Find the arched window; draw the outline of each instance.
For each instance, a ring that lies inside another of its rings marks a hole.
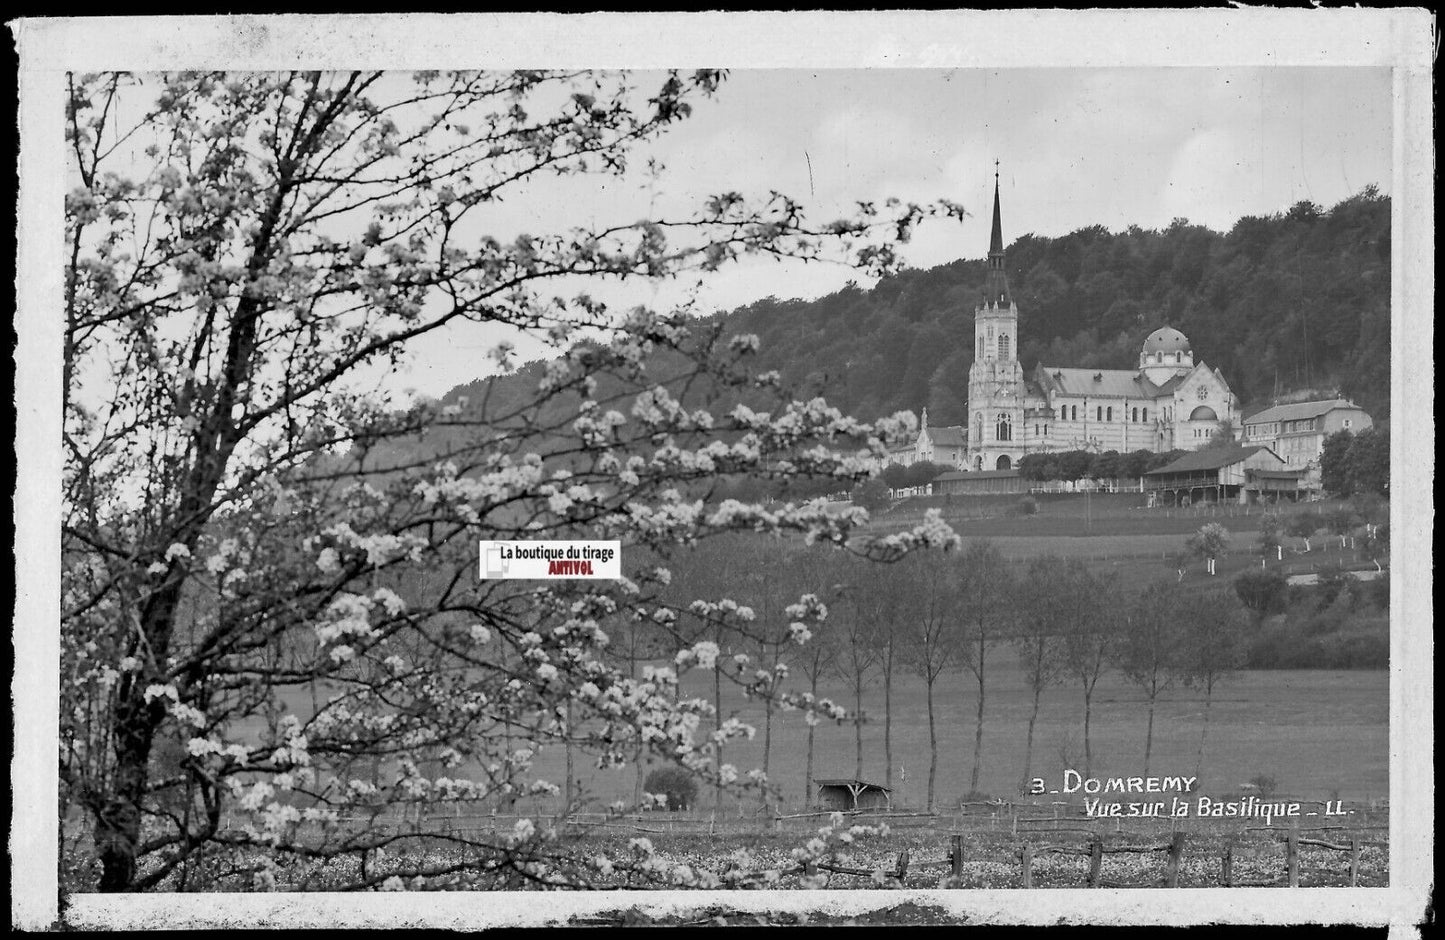
[[[1131,417],[1131,421],[1135,423],[1139,422],[1139,409],[1136,407],[1132,409]]]
[[[1076,421],[1078,418],[1077,410],[1077,406],[1070,406],[1071,412],[1071,419]]]
[[[1177,351],[1176,350],[1175,357],[1175,363],[1178,364],[1182,362],[1182,353]]]
[[[996,469],[1003,471],[1006,470],[1010,470],[1012,466],[1010,458],[1006,455],[1000,455],[996,464]]]
[[[996,440],[1001,441],[1011,441],[1011,422],[1008,414],[1000,414],[996,421]]]
[[[1006,360],[1010,358],[1010,339],[1008,333],[1001,333],[998,338],[998,358],[1002,360]]]
[[[1196,407],[1191,413],[1189,420],[1195,421],[1206,420],[1213,421],[1218,420],[1217,415],[1211,407],[1204,405]]]
[[[1096,406],[1096,421],[1101,422],[1103,421],[1103,406]]]
[[[1146,406],[1142,411],[1142,420],[1147,423],[1148,419],[1148,410]]]
[[[982,470],[982,455],[975,456],[975,470]]]
[[[1112,422],[1112,406],[1109,406],[1106,410],[1106,420]]]

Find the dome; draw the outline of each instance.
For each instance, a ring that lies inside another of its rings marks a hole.
[[[1191,349],[1187,338],[1177,330],[1167,326],[1159,329],[1150,334],[1144,342],[1142,352],[1146,354],[1162,352],[1167,354],[1177,352],[1189,353]]]

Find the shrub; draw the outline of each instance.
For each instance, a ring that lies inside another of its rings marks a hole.
[[[884,468],[879,476],[888,487],[897,489],[907,486],[908,470],[900,464],[894,463]]]
[[[1259,617],[1264,617],[1285,611],[1290,588],[1285,577],[1277,570],[1251,569],[1235,578],[1233,586],[1241,602]]]
[[[644,792],[667,795],[667,810],[686,810],[696,801],[698,786],[696,778],[682,766],[660,768],[652,771],[644,779]]]
[[[1320,636],[1337,633],[1349,625],[1348,610],[1332,604],[1306,619],[1304,629],[1307,634],[1313,636]]]
[[[1388,633],[1360,633],[1344,634],[1336,633],[1321,639],[1323,664],[1327,668],[1343,669],[1366,668],[1388,668],[1390,645]]]
[[[1258,774],[1250,779],[1249,783],[1254,785],[1259,795],[1262,799],[1266,799],[1277,791],[1278,787],[1278,783],[1275,777],[1265,774]]]
[[[1365,595],[1376,608],[1382,611],[1388,612],[1390,600],[1390,583],[1388,577],[1380,577],[1366,583]]]
[[[1021,515],[1030,516],[1037,514],[1039,509],[1037,500],[1032,495],[1021,497],[1018,503],[1018,510]]]
[[[851,498],[854,503],[872,512],[887,508],[890,504],[888,488],[882,481],[876,478],[871,478],[857,485],[851,493]]]
[[[1352,575],[1343,571],[1326,571],[1320,573],[1315,586],[1317,602],[1322,609],[1335,605],[1343,594],[1345,601],[1346,609],[1353,609],[1355,591],[1361,583]]]

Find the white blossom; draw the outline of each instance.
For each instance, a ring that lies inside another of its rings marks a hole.
[[[690,651],[695,658],[699,668],[704,670],[714,668],[719,652],[717,644],[711,641],[705,640],[695,644]]]
[[[334,548],[328,547],[320,552],[316,562],[319,569],[324,573],[330,574],[334,573],[340,569],[339,556]]]

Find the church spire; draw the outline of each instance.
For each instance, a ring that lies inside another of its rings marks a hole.
[[[1004,252],[1002,235],[998,169],[999,161],[995,159],[995,187],[990,244],[988,259],[988,271],[985,289],[985,303],[995,305],[1007,305],[1011,303],[1004,266]]]
[[[992,227],[989,252],[990,261],[996,256],[1001,258],[1003,253],[1003,243],[1001,231],[1001,220],[999,186],[998,162],[996,159],[995,188],[992,221]]]

